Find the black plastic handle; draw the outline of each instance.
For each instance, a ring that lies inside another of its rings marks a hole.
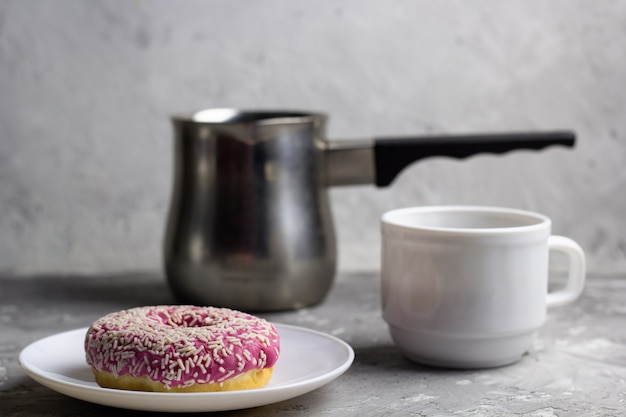
[[[499,154],[519,149],[538,150],[554,145],[573,147],[575,143],[575,133],[570,131],[555,131],[551,132],[507,133],[444,136],[433,136],[402,138],[384,138],[376,139],[374,143],[374,150],[376,174],[376,186],[381,187],[389,185],[401,170],[410,164],[421,159],[436,156],[444,156],[456,158],[463,158],[482,153],[492,153]]]

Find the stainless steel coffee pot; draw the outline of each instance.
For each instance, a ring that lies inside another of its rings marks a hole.
[[[574,134],[570,132],[545,132],[376,139],[360,141],[328,141],[325,136],[326,114],[289,111],[244,111],[233,109],[208,109],[191,114],[173,117],[175,136],[174,182],[164,247],[165,268],[169,285],[180,302],[227,307],[251,311],[267,311],[293,309],[313,305],[323,300],[332,284],[336,268],[336,242],[327,189],[336,185],[374,184],[380,187],[387,186],[402,169],[414,161],[433,156],[465,157],[478,153],[500,153],[517,149],[541,149],[550,145],[574,146]]]

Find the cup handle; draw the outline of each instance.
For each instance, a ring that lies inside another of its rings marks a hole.
[[[570,303],[577,299],[581,294],[585,285],[586,265],[586,261],[584,253],[582,249],[576,242],[571,239],[566,237],[553,235],[549,237],[548,244],[550,250],[559,251],[565,253],[569,259],[569,269],[567,282],[563,288],[547,294],[547,307],[556,307]]]

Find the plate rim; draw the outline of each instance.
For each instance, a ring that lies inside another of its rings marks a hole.
[[[87,385],[71,381],[61,380],[48,376],[49,372],[38,367],[26,359],[27,351],[36,345],[50,339],[72,333],[86,332],[89,327],[84,327],[63,331],[37,339],[24,347],[18,356],[18,363],[22,370],[32,379],[48,388],[67,396],[88,402],[121,408],[130,409],[126,406],[116,405],[108,401],[96,401],[84,398],[56,389],[56,387],[66,387],[89,395],[115,397],[122,399],[140,398],[147,399],[151,397],[162,399],[165,394],[169,399],[198,398],[208,398],[212,396],[222,398],[245,396],[249,398],[260,397],[283,391],[292,391],[297,393],[280,399],[264,402],[256,405],[233,408],[214,408],[208,407],[200,409],[196,408],[174,410],[164,410],[159,408],[139,407],[133,409],[146,411],[181,412],[226,411],[267,405],[297,397],[317,389],[339,377],[348,370],[354,361],[355,355],[353,348],[346,342],[333,335],[317,330],[290,324],[272,323],[279,332],[281,328],[310,334],[331,341],[342,350],[345,355],[340,365],[320,375],[284,386],[266,387],[255,389],[236,391],[188,393],[169,393],[123,390]]]

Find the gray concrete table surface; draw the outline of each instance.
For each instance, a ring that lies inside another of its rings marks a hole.
[[[541,330],[531,351],[517,364],[494,369],[465,371],[430,368],[409,362],[394,347],[381,316],[379,304],[379,277],[377,273],[340,274],[327,299],[318,306],[291,312],[259,314],[274,322],[292,324],[325,332],[343,339],[355,349],[356,357],[352,367],[336,380],[310,393],[285,401],[262,407],[212,414],[222,416],[434,416],[626,416],[626,276],[590,276],[583,297],[574,304],[549,311],[547,324]],[[95,319],[109,312],[140,305],[174,303],[163,278],[155,275],[127,274],[118,276],[64,277],[0,277],[0,416],[117,416],[154,414],[97,405],[70,398],[38,384],[22,372],[18,364],[18,354],[26,345],[43,337],[63,331],[87,326]]]

